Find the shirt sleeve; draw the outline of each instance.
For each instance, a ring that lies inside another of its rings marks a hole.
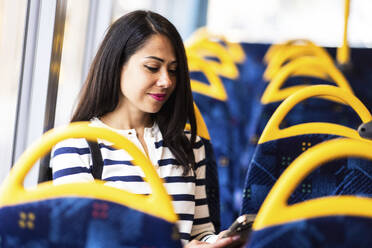
[[[206,185],[205,181],[206,177],[206,161],[205,148],[202,141],[200,137],[197,137],[196,142],[194,149],[194,154],[196,163],[195,174],[196,179],[195,194],[195,211],[193,224],[191,234],[192,239],[202,240],[208,242],[213,240],[212,237],[215,233],[214,227],[210,219],[206,193]]]
[[[53,180],[54,184],[60,184],[78,182],[82,182],[93,181],[94,179],[91,173],[91,161],[90,150],[87,141],[84,139],[67,139],[57,144],[53,149],[51,155],[50,167],[52,168],[53,174]]]

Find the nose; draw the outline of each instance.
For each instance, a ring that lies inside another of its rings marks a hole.
[[[172,86],[173,84],[172,78],[168,71],[163,71],[165,72],[162,72],[157,82],[157,86],[163,88],[168,88]]]

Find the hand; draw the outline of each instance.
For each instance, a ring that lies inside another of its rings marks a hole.
[[[214,243],[209,243],[196,240],[193,240],[184,247],[185,248],[222,248],[231,243],[239,239],[239,236],[232,236],[234,237],[220,238]]]
[[[221,239],[222,238],[224,234],[228,232],[228,230],[223,230],[225,231],[221,231],[218,235],[218,239]]]

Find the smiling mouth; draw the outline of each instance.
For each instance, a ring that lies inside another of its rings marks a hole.
[[[153,98],[158,101],[164,101],[166,97],[166,94],[150,94],[152,93],[148,94]]]

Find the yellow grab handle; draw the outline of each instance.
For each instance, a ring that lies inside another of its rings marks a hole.
[[[305,46],[292,46],[286,49],[281,49],[270,61],[264,73],[264,78],[267,82],[272,79],[280,69],[286,61],[289,61],[302,56],[312,56],[320,58],[327,60],[331,63],[334,63],[331,57],[325,49],[311,44]],[[323,71],[314,70],[314,68],[305,67],[297,68],[297,71],[294,72],[294,75],[313,76],[318,77],[326,79],[328,74]]]
[[[336,59],[337,59],[338,64],[344,65],[350,62],[350,49],[347,38],[348,24],[349,14],[350,4],[350,0],[345,0],[344,19],[344,26],[343,41],[342,46],[337,49]]]
[[[366,142],[361,140],[347,139],[333,139],[319,144],[309,149],[293,161],[291,165],[284,171],[267,196],[258,213],[252,229],[257,230],[275,225],[283,224],[287,222],[296,221],[307,218],[311,218],[341,215],[358,216],[363,217],[372,218],[372,198],[368,198],[352,196],[332,196],[319,198],[302,202],[289,206],[287,203],[291,194],[302,181],[314,170],[329,161],[346,157],[348,156],[359,157],[372,160],[372,142]]]
[[[227,52],[234,62],[238,63],[242,63],[246,58],[246,56],[244,50],[241,45],[237,42],[230,42],[226,37],[222,35],[218,35],[211,32],[205,27],[201,27],[193,33],[191,37],[185,42],[185,46],[187,47],[192,46],[192,45],[201,41],[207,41],[216,43],[218,39],[219,40],[224,42],[226,46],[222,46]]]
[[[200,111],[195,102],[194,103],[194,107],[195,115],[197,126],[197,135],[205,139],[210,140],[210,137],[207,126],[202,116]],[[190,124],[186,124],[185,130],[191,130]]]
[[[280,51],[284,49],[284,50],[292,46],[297,45],[302,45],[306,46],[311,45],[317,46],[313,42],[307,39],[291,39],[293,40],[289,40],[284,43],[276,44],[270,46],[264,57],[264,61],[265,63],[269,63],[276,54]]]
[[[226,101],[228,97],[224,86],[221,80],[215,72],[209,65],[206,61],[197,56],[190,55],[188,58],[189,70],[192,71],[199,71],[203,72],[209,82],[201,82],[197,80],[193,79],[190,80],[191,84],[192,91],[217,99],[221,101]]]
[[[284,129],[279,129],[280,124],[292,108],[298,103],[311,97],[320,96],[330,96],[334,98],[338,98],[339,100],[353,108],[361,119],[363,123],[369,122],[372,118],[370,113],[361,101],[354,95],[347,91],[338,87],[327,85],[316,85],[314,86],[309,86],[296,92],[283,101],[271,117],[261,135],[258,144],[278,139],[300,135],[307,134],[332,134],[347,137],[358,139],[362,139],[356,130],[340,125],[336,124],[315,122],[295,125]]]
[[[284,99],[298,90],[302,88],[307,87],[307,85],[301,85],[289,87],[285,88],[285,91],[280,88],[287,79],[291,76],[293,72],[300,68],[306,67],[310,67],[316,70],[322,71],[326,72],[333,81],[341,88],[345,89],[351,93],[353,92],[347,80],[339,70],[333,64],[326,60],[320,58],[312,57],[300,57],[283,66],[280,70],[268,85],[263,94],[261,98],[261,103],[266,104],[273,102],[280,101]]]
[[[47,132],[24,152],[12,169],[4,181],[0,190],[0,206],[7,206],[22,203],[60,197],[74,197],[93,198],[110,201],[130,207],[172,222],[175,222],[178,218],[174,211],[170,197],[165,189],[162,181],[149,160],[134,144],[124,137],[106,128],[93,127],[89,126],[89,122],[75,122],[66,127],[55,128]],[[152,190],[152,194],[148,196],[135,194],[116,188],[103,185],[103,181],[98,180],[91,182],[65,184],[61,185],[55,185],[51,182],[41,183],[34,189],[25,189],[23,185],[24,179],[35,163],[39,159],[46,155],[49,150],[57,143],[68,138],[85,138],[92,141],[99,139],[103,139],[113,143],[113,147],[126,150],[133,159],[133,164],[140,166],[145,176],[144,180],[148,182]]]
[[[214,72],[215,73],[231,79],[237,79],[239,75],[239,71],[232,58],[228,53],[226,49],[219,43],[203,40],[199,42],[186,47],[186,52],[189,58],[191,54],[202,57],[205,56],[215,56],[221,61],[219,62],[204,59],[205,61]]]

